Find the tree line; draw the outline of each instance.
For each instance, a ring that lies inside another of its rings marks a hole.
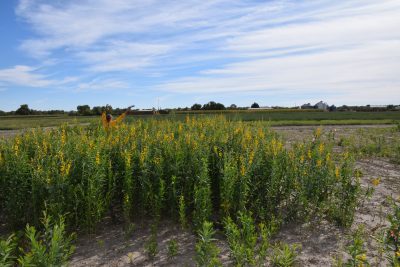
[[[16,110],[7,112],[0,110],[0,116],[13,115],[59,115],[82,116],[95,116],[100,115],[104,112],[116,115],[122,114],[125,110],[120,108],[112,108],[112,105],[100,106],[78,105],[76,109],[72,111],[56,110],[36,110],[29,108],[28,104],[23,104]],[[211,101],[203,105],[196,103],[190,107],[159,110],[159,114],[166,114],[172,111],[184,111],[219,110],[244,110],[249,108],[247,107],[239,107],[235,104],[226,107],[221,103]],[[343,105],[339,107],[332,105],[327,108],[328,111],[354,111],[365,112],[396,111],[400,111],[400,105],[391,105],[373,106],[369,105],[363,106],[351,106]],[[304,104],[301,109],[317,109],[316,105]],[[275,106],[271,109],[296,109],[299,107],[283,107]],[[258,103],[255,102],[249,107],[254,108],[260,108]],[[140,111],[136,110],[132,110],[131,114],[139,114]],[[152,113],[150,108],[150,113]]]

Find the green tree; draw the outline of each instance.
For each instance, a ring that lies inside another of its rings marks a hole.
[[[251,105],[251,108],[260,108],[259,104],[255,102]]]
[[[191,110],[200,110],[202,106],[200,105],[202,104],[199,104],[195,103],[191,108]]]
[[[77,105],[77,110],[79,115],[91,115],[91,113],[90,106],[88,105],[79,105],[78,107]]]
[[[237,105],[235,104],[231,104],[229,107],[229,109],[233,110],[236,109],[237,109]]]
[[[214,102],[215,101],[211,101],[208,103],[203,105],[202,109],[205,110],[224,110],[225,108],[225,106],[223,104]]]
[[[100,106],[94,106],[92,109],[92,114],[95,115],[101,115],[102,113],[102,107]]]
[[[19,109],[16,110],[16,114],[21,115],[27,115],[31,114],[31,110],[29,108],[27,104],[22,104]]]

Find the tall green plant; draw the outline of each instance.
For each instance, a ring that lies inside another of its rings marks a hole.
[[[223,266],[218,258],[219,250],[215,243],[215,239],[212,237],[215,235],[215,231],[211,222],[204,221],[201,227],[198,232],[198,240],[196,244],[196,262],[198,266],[203,267],[212,267]]]

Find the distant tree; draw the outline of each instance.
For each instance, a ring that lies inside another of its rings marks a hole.
[[[102,113],[102,107],[100,106],[94,106],[92,109],[91,113],[94,115],[101,115]]]
[[[191,110],[201,110],[202,107],[201,104],[194,103],[196,104],[192,105]]]
[[[205,110],[224,110],[225,108],[225,106],[223,104],[214,102],[215,101],[211,101],[208,103],[203,105],[202,109]]]
[[[125,111],[119,108],[115,108],[115,110],[114,108],[112,113],[118,115],[122,114],[122,113]]]
[[[19,115],[27,115],[31,114],[31,110],[29,108],[27,104],[23,104],[19,106],[21,107],[20,108],[16,110],[16,114]]]
[[[330,107],[329,105],[329,111],[332,111],[330,112],[335,111],[337,110],[337,109],[335,105],[331,105]]]
[[[251,105],[251,108],[260,108],[259,104],[255,102]]]
[[[235,104],[231,104],[229,107],[229,109],[234,110],[232,109],[237,109],[237,105]]]
[[[90,106],[88,105],[79,105],[78,107],[77,105],[77,110],[79,115],[91,115],[91,113]]]
[[[1,110],[0,111],[0,116],[2,116],[6,115],[6,112],[5,112]]]

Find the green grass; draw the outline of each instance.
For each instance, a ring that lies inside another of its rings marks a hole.
[[[188,116],[195,117],[225,116],[228,120],[235,121],[268,121],[271,126],[313,125],[355,125],[378,124],[392,124],[400,121],[400,112],[395,111],[381,112],[330,112],[312,111],[290,110],[250,111],[249,110],[235,111],[218,111],[178,112],[165,115],[141,115],[129,116],[126,121],[132,123],[139,119],[145,119],[154,118],[162,120],[168,119],[182,121]],[[6,116],[0,117],[0,130],[9,130],[29,128],[58,126],[64,123],[74,124],[95,122],[100,120],[100,116],[79,117],[75,117],[63,115],[48,115],[42,116]]]
[[[396,111],[378,112],[329,112],[313,111],[291,110],[273,110],[255,111],[243,110],[245,111],[230,112],[222,111],[206,112],[202,111],[196,112],[181,112],[176,114],[176,117],[190,115],[199,115],[203,116],[219,114],[226,116],[230,120],[241,120],[245,121],[260,120],[283,121],[305,121],[315,120],[319,121],[324,120],[400,120],[400,112]]]
[[[42,127],[47,127],[58,126],[64,123],[75,124],[84,123],[88,123],[96,121],[99,117],[78,117],[62,115],[54,115],[50,116],[46,115],[40,115],[36,116],[6,116],[0,117],[0,130],[10,130],[31,128]]]

